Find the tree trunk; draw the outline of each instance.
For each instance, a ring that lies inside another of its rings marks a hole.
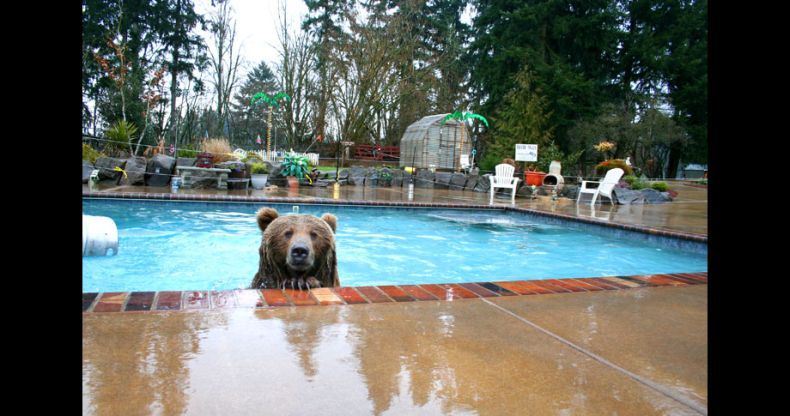
[[[682,151],[682,144],[677,141],[671,144],[669,152],[667,172],[667,178],[676,178]]]

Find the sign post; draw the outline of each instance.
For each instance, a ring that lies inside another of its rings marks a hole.
[[[538,144],[515,144],[515,161],[524,161],[524,171],[527,172],[526,166],[527,162],[537,162]]]

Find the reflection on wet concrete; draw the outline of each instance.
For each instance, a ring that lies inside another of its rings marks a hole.
[[[201,353],[201,338],[207,327],[223,327],[227,320],[221,315],[175,313],[171,314],[131,314],[127,317],[112,315],[99,316],[83,325],[83,412],[91,414],[181,414],[186,410],[189,398],[183,391],[188,388],[191,375],[184,363]]]
[[[258,310],[234,309],[192,313],[98,314],[84,315],[84,347],[83,370],[85,413],[90,414],[459,414],[697,414],[690,409],[530,327],[479,300],[447,302],[419,302],[328,307],[296,307]]]
[[[511,302],[506,298],[491,299],[491,301],[532,322],[637,374],[674,389],[688,400],[698,403],[702,406],[707,406],[708,353],[707,296],[707,284],[691,287],[654,290],[647,288],[619,291],[586,293],[582,296],[534,296],[525,298],[519,302]]]

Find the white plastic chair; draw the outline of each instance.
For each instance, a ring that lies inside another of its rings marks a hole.
[[[508,188],[512,189],[512,195],[511,202],[514,203],[517,189],[517,185],[520,179],[513,176],[515,169],[516,168],[509,164],[500,164],[495,167],[495,175],[489,177],[491,183],[490,190],[490,203],[493,204],[493,200],[496,188]]]
[[[583,181],[579,190],[576,203],[578,204],[582,194],[592,194],[590,205],[594,205],[599,195],[609,198],[612,203],[614,203],[612,195],[612,191],[617,184],[624,173],[623,169],[619,168],[615,168],[610,170],[609,170],[602,181]],[[590,183],[599,183],[598,187],[594,188],[588,188],[586,185]]]

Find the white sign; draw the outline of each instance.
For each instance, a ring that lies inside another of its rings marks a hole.
[[[534,162],[538,160],[537,159],[538,145],[534,144],[515,144],[515,160],[518,161]]]
[[[463,169],[470,167],[469,156],[470,155],[462,154],[464,155],[460,155],[460,164]]]

